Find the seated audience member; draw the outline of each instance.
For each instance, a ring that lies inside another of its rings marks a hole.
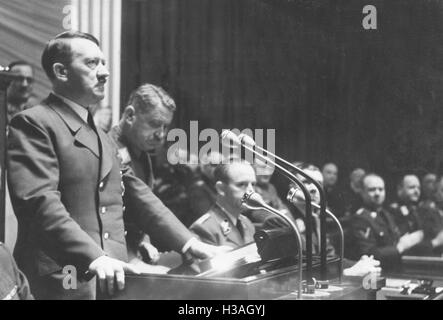
[[[215,187],[217,194],[215,204],[211,207],[207,213],[194,222],[190,229],[199,236],[202,241],[217,246],[229,246],[235,248],[254,241],[253,236],[255,232],[254,226],[250,220],[242,214],[246,209],[241,202],[243,195],[247,192],[253,191],[256,183],[256,177],[253,167],[247,162],[243,160],[236,160],[225,164],[219,164],[214,171]]]
[[[9,251],[4,244],[0,242],[0,300],[32,300],[34,299],[31,293],[29,285],[26,277],[18,268],[14,259]]]
[[[350,216],[356,212],[363,204],[361,195],[362,187],[362,179],[366,173],[364,169],[360,168],[355,168],[351,173],[349,177],[349,188],[345,196],[345,216]]]
[[[349,259],[355,259],[363,255],[372,255],[381,262],[382,268],[392,269],[398,267],[401,260],[401,256],[408,250],[420,243],[423,239],[423,231],[420,230],[401,236],[398,228],[391,214],[383,208],[385,197],[385,187],[384,180],[377,174],[371,173],[364,176],[362,183],[363,187],[362,192],[363,206],[352,216],[350,224],[350,232],[348,242],[349,246],[348,255]]]
[[[429,172],[430,173],[426,173],[422,178],[421,183],[422,190],[421,188],[421,200],[423,201],[430,200],[434,200],[433,198],[436,188],[437,179],[437,175],[433,173]]]
[[[420,214],[422,221],[422,225],[426,239],[430,240],[433,248],[433,255],[441,256],[443,253],[443,176],[440,176],[436,182],[435,192],[432,198],[436,200],[426,200],[421,202],[419,206]]]
[[[305,222],[305,201],[302,195],[296,199],[296,203],[294,205],[294,211],[293,215],[288,215],[288,217],[294,221],[302,236],[304,251],[306,248],[306,242],[305,233],[306,229]],[[312,208],[313,214],[312,225],[313,235],[312,240],[313,254],[320,254],[320,221],[319,217],[320,211],[316,208]],[[314,179],[321,185],[323,185],[323,177],[319,168],[311,164],[297,163],[297,166]],[[313,183],[300,175],[297,176],[308,190],[310,194],[312,203],[320,204],[320,193]],[[287,223],[280,218],[272,215],[270,215],[265,221],[263,225],[263,229],[272,229],[279,228],[283,226],[287,226]],[[327,256],[335,256],[335,248],[331,245],[329,237],[327,237]]]
[[[12,81],[11,81],[7,89],[7,122],[9,123],[12,117],[17,113],[26,109],[30,107],[29,99],[31,98],[33,90],[33,85],[34,79],[33,74],[33,70],[32,66],[28,63],[24,61],[16,61],[9,64],[10,73],[15,75],[17,77]]]
[[[222,154],[216,151],[212,151],[201,157],[199,170],[200,172],[199,178],[194,181],[189,188],[188,192],[190,207],[191,205],[190,220],[193,222],[199,218],[209,210],[215,202],[217,196],[217,192],[215,187],[214,172],[216,166],[222,163],[224,159]]]
[[[340,217],[344,215],[345,211],[345,207],[343,195],[337,184],[338,180],[338,167],[333,163],[326,163],[323,167],[322,172],[324,184],[324,189],[328,208],[330,209],[335,216]]]
[[[278,195],[275,186],[270,182],[272,175],[274,171],[274,167],[257,158],[256,157],[254,164],[255,171],[256,173],[257,183],[255,187],[255,191],[260,194],[266,204],[267,204],[283,213],[290,215],[290,212],[288,208],[283,202]],[[266,211],[262,210],[249,210],[244,213],[254,224],[256,228],[261,229],[262,225],[264,221],[269,215]]]
[[[423,207],[418,207],[418,202],[420,198],[420,183],[418,177],[413,174],[406,174],[401,177],[397,187],[397,191],[398,201],[393,203],[388,207],[393,216],[401,236],[420,230],[424,232],[424,221],[429,213],[424,211]],[[409,255],[432,255],[434,248],[432,244],[433,239],[429,237],[431,235],[427,232],[425,232],[423,241],[406,252]]]

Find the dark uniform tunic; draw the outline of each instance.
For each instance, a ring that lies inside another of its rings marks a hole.
[[[394,268],[399,265],[401,256],[396,247],[400,234],[399,230],[395,223],[394,219],[388,211],[382,208],[378,213],[362,206],[351,219],[349,236],[348,241],[348,250],[347,255],[350,259],[357,260],[363,255],[372,255],[381,262],[382,268]]]

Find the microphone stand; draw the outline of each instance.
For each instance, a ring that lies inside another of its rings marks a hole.
[[[315,287],[315,282],[312,276],[312,215],[311,198],[309,192],[301,181],[292,173],[269,158],[259,153],[239,139],[233,132],[227,130],[222,133],[222,139],[227,138],[237,144],[244,147],[247,150],[258,156],[262,159],[269,162],[282,172],[282,174],[286,177],[291,181],[299,186],[307,200],[305,204],[306,218],[305,224],[306,228],[305,236],[306,238],[306,267],[307,289],[308,293],[314,293]]]
[[[337,226],[339,230],[340,240],[340,254],[339,275],[339,283],[341,283],[342,279],[343,268],[344,252],[344,232],[341,224],[337,217],[333,214],[330,210],[326,209],[326,213],[330,216]],[[291,188],[288,193],[287,198],[287,200],[294,204],[295,204],[296,190],[295,188]],[[311,205],[316,208],[320,210],[320,206],[314,202],[311,203]]]
[[[299,174],[308,180],[315,185],[319,192],[320,198],[320,259],[321,263],[320,268],[321,269],[320,274],[321,280],[327,280],[327,268],[326,245],[326,208],[325,193],[321,185],[314,179],[307,174],[301,169],[295,166],[289,162],[267,150],[257,145],[249,136],[243,135],[240,140],[242,145],[250,151],[261,156],[262,158],[270,160],[269,158],[262,155],[251,148],[246,146],[246,144],[252,145],[259,150],[276,159],[295,170]],[[308,199],[305,195],[306,203],[310,202],[310,198]],[[251,139],[251,143],[246,142],[247,138]],[[308,220],[308,212],[306,212],[308,221],[310,224],[310,220]],[[308,225],[306,225],[306,230],[308,231]],[[311,214],[309,214],[309,219],[311,218]],[[310,233],[313,231],[310,229]],[[308,232],[305,234],[308,236]],[[274,161],[269,161],[272,163]],[[306,241],[308,242],[308,237]],[[311,237],[311,233],[309,236]],[[307,248],[308,251],[308,245]]]
[[[298,246],[298,256],[299,266],[298,270],[299,274],[298,289],[298,299],[301,299],[301,295],[303,288],[302,283],[303,279],[302,275],[303,263],[303,257],[302,252],[303,250],[301,236],[299,231],[293,221],[285,215],[280,212],[274,208],[259,200],[253,198],[259,198],[261,201],[261,196],[255,192],[251,192],[249,193],[245,193],[242,200],[242,205],[251,210],[256,210],[263,209],[281,218],[287,222],[290,226],[293,232],[296,237],[296,241]],[[255,202],[258,206],[251,205],[247,202]]]

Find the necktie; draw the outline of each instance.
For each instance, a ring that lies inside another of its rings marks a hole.
[[[240,219],[237,219],[237,221],[236,226],[243,240],[244,240],[244,230],[243,225]]]
[[[87,121],[89,125],[93,130],[93,131],[97,133],[97,131],[93,118],[92,114],[88,111],[88,114]]]

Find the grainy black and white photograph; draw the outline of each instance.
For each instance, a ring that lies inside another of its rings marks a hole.
[[[0,0],[0,300],[178,300],[167,311],[179,319],[237,317],[255,319],[276,316],[268,302],[287,300],[443,300],[443,0],[34,0]]]

